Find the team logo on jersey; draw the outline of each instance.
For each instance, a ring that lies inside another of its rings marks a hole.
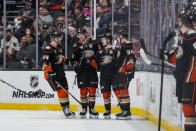
[[[178,59],[182,57],[183,55],[183,49],[180,45],[177,50],[176,57]]]
[[[105,65],[111,63],[112,61],[112,56],[107,56],[109,55],[102,57],[102,60],[101,65]]]
[[[88,50],[84,51],[84,54],[85,58],[90,58],[94,55],[94,51],[92,50]]]
[[[196,51],[196,42],[192,44],[194,45],[193,46]]]
[[[36,75],[34,75],[30,77],[30,84],[31,88],[37,88],[39,84],[39,77]]]

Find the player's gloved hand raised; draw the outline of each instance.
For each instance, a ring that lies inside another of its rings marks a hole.
[[[161,48],[159,51],[159,56],[161,60],[168,60],[168,52],[167,51],[163,51]]]
[[[130,82],[131,80],[132,79],[134,75],[133,71],[127,71],[125,72],[126,80],[127,78]]]

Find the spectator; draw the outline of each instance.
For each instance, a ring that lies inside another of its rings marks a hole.
[[[74,19],[73,19],[76,25],[76,27],[77,29],[82,28],[85,26],[86,22],[85,17],[82,11],[82,8],[75,8],[74,13]]]
[[[18,54],[17,55],[17,59],[19,59],[22,65],[23,69],[32,69],[33,65],[32,67],[32,59],[36,60],[35,59],[36,48],[34,43],[33,45],[32,43],[32,37],[29,35],[25,35],[27,36],[23,36],[21,40],[21,47]]]
[[[33,22],[35,18],[35,11],[32,7],[32,0],[26,0],[25,3],[25,8],[21,9],[19,12],[18,18],[17,16],[18,21],[21,21],[21,25],[19,29],[14,32],[14,35],[20,40],[22,36],[26,35],[25,34],[25,30],[26,28],[30,28],[31,27]]]
[[[127,29],[128,25],[128,11],[129,13],[128,8],[128,6],[126,6],[125,1],[126,0],[116,0],[114,4],[114,24],[113,22],[114,26],[114,31],[124,30],[124,31],[128,32],[128,27]]]
[[[11,30],[12,29],[7,29],[6,32],[6,42],[3,38],[1,41],[1,45],[0,49],[1,47],[0,54],[1,55],[0,58],[2,63],[3,55],[3,49],[5,43],[7,58],[8,56],[8,60],[10,63],[13,59],[14,58],[15,58],[16,53],[19,51],[20,47],[18,41],[18,39],[12,35]]]
[[[40,26],[47,25],[51,26],[53,23],[53,19],[51,15],[46,7],[40,7],[39,23]]]
[[[3,31],[4,25],[4,17],[2,15],[0,22],[0,31]],[[8,23],[8,18],[6,21],[6,28],[9,29],[13,30],[14,27]]]
[[[32,0],[26,0],[25,3],[25,8],[24,8],[19,11],[18,20],[22,20],[21,25],[21,26],[25,28],[31,26],[34,20],[35,16],[35,11],[32,7]]]
[[[86,35],[87,38],[91,38],[91,28],[88,24],[85,29],[86,31],[85,35]]]
[[[112,11],[111,6],[111,4],[109,0],[102,0],[101,6],[103,10],[103,13],[107,12],[111,12]]]
[[[68,58],[71,58],[72,56],[72,49],[74,44],[77,43],[78,39],[77,35],[76,28],[72,26],[71,25],[68,29],[69,32],[68,37],[67,43],[68,47],[67,46],[68,50],[67,48],[67,54]]]
[[[43,25],[43,29],[40,35],[39,40],[39,44],[40,46],[39,45],[40,48],[45,45],[49,43],[50,41],[50,31],[48,25]]]
[[[97,35],[101,35],[103,33],[108,33],[109,31],[111,19],[111,12],[107,12],[101,13],[103,12],[102,7],[98,6],[97,9]]]

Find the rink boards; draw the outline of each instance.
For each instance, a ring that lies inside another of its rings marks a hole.
[[[56,93],[52,91],[44,77],[43,71],[0,71],[0,79],[2,79],[8,83],[13,85],[18,88],[30,92],[28,91],[34,92],[39,89],[42,89],[43,93],[36,97],[30,97],[24,94],[9,87],[5,84],[0,82],[0,109],[6,109],[29,110],[61,110]],[[143,72],[135,72],[135,78],[131,82],[129,88],[130,95],[131,99],[131,108],[132,114],[141,116],[157,124],[158,122],[159,104],[160,84],[161,76],[159,73]],[[170,75],[164,75],[163,99],[162,112],[162,127],[168,130],[180,130],[181,118],[181,113],[180,106],[177,102],[177,98],[175,96],[175,90],[176,92],[174,76]],[[75,77],[75,73],[71,71],[67,71],[66,74],[69,86],[69,90],[76,98],[80,99],[79,92],[77,85],[73,85]],[[101,93],[99,89],[97,89],[96,100],[96,110],[100,112],[104,112],[103,99]],[[120,112],[120,108],[115,106],[117,105],[117,100],[113,93],[112,98],[112,112],[115,113]],[[76,111],[81,110],[81,106],[73,99],[70,96],[70,101],[72,110]]]

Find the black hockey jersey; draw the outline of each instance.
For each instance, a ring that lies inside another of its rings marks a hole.
[[[98,51],[96,60],[98,64],[98,68],[100,71],[101,78],[109,78],[113,77],[115,72],[116,72],[116,65],[115,67],[116,63],[117,51],[111,48],[110,49],[108,48],[104,48]]]
[[[88,38],[85,43],[81,43],[79,40],[74,46],[73,53],[73,60],[78,62],[79,64],[79,68],[82,69],[88,69],[89,67],[93,68],[92,67],[96,68],[97,64],[96,66],[95,59],[96,53],[98,50],[98,45],[95,40],[93,40],[89,38]]]
[[[58,80],[58,78],[60,79],[65,77],[63,62],[65,58],[64,55],[63,50],[65,49],[60,45],[58,45],[57,48],[54,47],[50,45],[47,45],[43,47],[43,51],[44,55],[43,56],[43,60],[42,69],[44,70],[45,67],[49,66],[51,67],[53,72],[56,72],[56,76]]]

